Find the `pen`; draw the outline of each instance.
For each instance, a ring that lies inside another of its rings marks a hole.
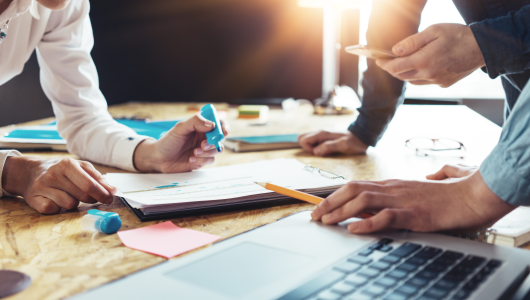
[[[325,199],[312,195],[283,187],[269,183],[263,182],[254,182],[257,184],[267,189],[278,193],[287,196],[314,204],[318,205]],[[370,213],[361,213],[358,217],[365,219],[369,218],[374,215]]]

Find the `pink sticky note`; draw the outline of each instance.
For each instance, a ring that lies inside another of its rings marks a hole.
[[[124,245],[130,248],[150,253],[168,258],[181,254],[213,242],[222,237],[210,234],[185,228],[181,228],[175,225],[172,222],[168,221],[163,223],[136,229],[124,231],[120,231],[117,233]]]

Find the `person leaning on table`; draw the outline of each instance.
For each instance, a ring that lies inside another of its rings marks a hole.
[[[373,218],[348,225],[351,233],[364,233],[377,231],[387,228],[399,228],[417,231],[432,231],[475,228],[489,226],[520,205],[530,205],[530,75],[530,22],[530,1],[526,0],[454,0],[469,26],[457,24],[437,24],[394,45],[391,50],[401,58],[372,61],[363,83],[370,99],[365,97],[359,118],[350,128],[351,133],[338,137],[325,138],[326,133],[304,135],[299,139],[305,149],[319,155],[333,152],[346,153],[362,153],[379,139],[402,99],[403,80],[415,84],[437,84],[443,87],[449,86],[481,67],[492,78],[501,76],[506,95],[505,122],[499,143],[479,168],[456,166],[446,166],[436,173],[426,177],[432,181],[407,181],[401,180],[352,182],[341,188],[322,202],[312,215],[314,219],[329,224],[334,224],[365,211],[377,213]],[[426,0],[410,0],[418,6],[408,11],[415,21]],[[380,75],[385,86],[377,86],[377,79],[374,74]],[[363,140],[366,146],[359,151],[358,140]],[[399,7],[400,1],[393,0],[393,4],[385,7]],[[417,22],[408,22],[409,26],[417,26]],[[337,147],[327,151],[330,145]]]
[[[90,55],[94,43],[89,16],[89,0],[0,0],[0,27],[3,31],[0,46],[0,85],[22,72],[25,63],[36,48],[40,69],[40,77],[43,90],[52,103],[59,132],[67,141],[68,150],[84,159],[130,171],[151,172],[185,172],[212,163],[217,152],[214,147],[206,143],[204,133],[212,130],[215,124],[197,115],[185,121],[180,122],[158,141],[144,136],[140,136],[130,129],[114,121],[108,112],[106,101],[99,89],[97,72]],[[45,159],[23,156],[18,151],[0,151],[0,196],[13,195],[23,196],[28,204],[39,212],[46,214],[57,213],[63,208],[70,209],[77,207],[80,202],[92,203],[99,202],[108,204],[112,202],[112,194],[116,192],[90,163],[71,159]],[[225,124],[223,130],[227,133]]]

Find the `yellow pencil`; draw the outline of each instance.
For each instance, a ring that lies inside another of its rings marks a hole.
[[[315,204],[317,205],[321,203],[324,199],[320,197],[315,196],[305,193],[290,189],[269,183],[261,182],[257,182],[255,183],[267,189],[278,193],[287,196],[300,200]],[[374,215],[370,213],[361,213],[358,217],[365,219],[369,218]]]
[[[293,190],[276,185],[268,183],[261,182],[257,182],[255,183],[267,189],[278,193],[287,196],[297,199],[312,203],[317,205],[325,199],[322,198],[305,193],[294,190]]]

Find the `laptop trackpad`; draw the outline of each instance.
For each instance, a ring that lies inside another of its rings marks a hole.
[[[258,288],[263,287],[288,275],[292,272],[314,261],[314,258],[309,257],[248,242],[246,242],[210,256],[203,259],[180,268],[167,274],[169,277],[199,286],[224,295],[230,297],[241,297],[252,292]]]

